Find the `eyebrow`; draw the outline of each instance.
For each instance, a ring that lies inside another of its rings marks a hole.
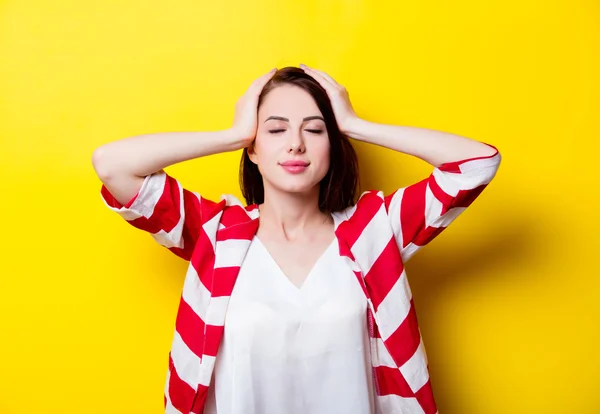
[[[271,119],[280,120],[284,121],[289,122],[289,119],[284,117],[278,116],[270,116],[263,122],[266,122]],[[319,119],[323,121],[324,121],[323,117],[319,116],[310,116],[303,118],[303,122],[308,121],[314,119]]]

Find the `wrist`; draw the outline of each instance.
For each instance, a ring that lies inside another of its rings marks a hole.
[[[362,119],[358,117],[354,117],[344,123],[343,127],[339,127],[342,133],[350,138],[355,139],[360,139],[364,136],[364,132],[368,126],[368,121]]]
[[[226,137],[225,140],[230,147],[230,151],[234,151],[245,148],[253,141],[254,137],[249,137],[247,133],[246,134],[242,133],[234,128],[230,128],[223,131],[224,136]]]

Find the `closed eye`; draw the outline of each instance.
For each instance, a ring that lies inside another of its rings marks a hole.
[[[317,134],[319,134],[323,132],[323,130],[321,130],[307,129],[306,131]],[[270,133],[278,133],[283,132],[286,130],[284,129],[275,129],[273,130],[269,130]]]

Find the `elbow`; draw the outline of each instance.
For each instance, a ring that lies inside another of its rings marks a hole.
[[[98,177],[103,181],[107,179],[109,175],[109,165],[106,148],[102,146],[93,151],[92,158],[92,165]]]
[[[500,152],[497,147],[488,143],[482,142],[481,142],[484,146],[483,151],[483,155],[480,156],[483,158],[489,158],[495,156],[496,154],[500,154]]]

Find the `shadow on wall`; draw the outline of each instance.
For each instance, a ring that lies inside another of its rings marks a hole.
[[[522,215],[507,217],[511,212],[495,211],[493,223],[491,222],[485,236],[463,239],[437,249],[433,247],[444,237],[443,233],[420,251],[406,264],[406,270],[413,295],[419,323],[427,352],[436,400],[440,411],[450,414],[465,412],[460,400],[469,397],[460,383],[461,371],[455,366],[450,366],[447,362],[447,344],[451,337],[445,337],[439,328],[444,322],[444,315],[440,313],[438,304],[440,299],[448,296],[448,291],[454,292],[484,283],[481,279],[492,271],[497,275],[500,268],[503,286],[522,283],[522,274],[514,269],[524,266],[529,267],[534,254],[535,232],[533,227],[534,219]],[[489,351],[489,359],[496,360],[495,352],[502,352],[497,346]],[[465,216],[460,216],[451,226],[457,226]],[[454,380],[442,382],[441,378]]]
[[[475,234],[454,240],[451,245],[444,242],[444,238],[464,224],[471,210],[467,209],[443,232],[406,263],[406,270],[413,295],[419,324],[426,348],[436,401],[440,411],[449,414],[464,412],[464,399],[469,397],[460,383],[461,372],[447,363],[447,343],[453,339],[445,337],[439,328],[445,316],[439,314],[439,301],[448,296],[448,291],[452,292],[484,283],[481,278],[492,271],[497,274],[498,269],[502,269],[503,284],[518,283],[522,275],[513,269],[525,266],[529,267],[539,252],[534,253],[536,237],[540,232],[534,227],[545,225],[536,217],[528,217],[533,213],[508,207],[509,203],[494,205],[494,210],[489,212],[489,222]],[[382,190],[386,194],[427,177],[432,170],[431,166],[419,177],[408,181],[406,168],[401,162],[407,155],[393,154],[384,149],[375,149],[365,153],[357,147],[361,178],[361,192],[370,189]],[[470,208],[475,209],[481,208],[480,199],[476,199]],[[493,180],[489,187],[479,196],[483,198],[494,185]],[[496,180],[502,172],[501,164]],[[440,381],[451,377],[454,381]],[[396,181],[389,177],[400,177]],[[496,358],[491,352],[490,358]],[[499,352],[496,347],[492,352]]]

